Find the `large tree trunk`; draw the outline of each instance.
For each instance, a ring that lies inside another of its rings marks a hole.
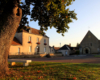
[[[22,12],[21,8],[18,7],[18,0],[8,0],[11,2],[7,2],[9,3],[5,6],[4,11],[0,16],[0,73],[5,74],[7,73],[9,69],[8,66],[8,56],[11,44],[17,29],[19,26],[19,24],[21,20],[22,16]]]

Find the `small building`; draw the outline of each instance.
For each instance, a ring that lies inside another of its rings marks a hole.
[[[61,47],[58,51],[59,52],[61,52],[63,56],[69,56],[70,55],[70,51],[71,51],[68,45],[65,44],[65,45]]]
[[[50,50],[50,53],[57,53],[60,48],[61,47],[57,47],[53,46],[54,47],[49,46]]]
[[[50,53],[55,53],[54,47],[49,46]]]
[[[79,48],[77,47],[69,47],[71,51],[70,50],[70,55],[74,55],[79,54]]]
[[[57,53],[60,48],[61,47],[54,47],[55,53]]]

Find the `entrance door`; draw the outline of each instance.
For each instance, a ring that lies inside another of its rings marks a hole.
[[[83,50],[83,54],[90,54],[90,52],[91,52],[89,47],[85,47]]]
[[[39,46],[37,46],[37,54],[39,54]]]
[[[88,49],[85,49],[85,53],[88,54],[89,53]]]
[[[66,56],[68,54],[67,50],[66,52]]]

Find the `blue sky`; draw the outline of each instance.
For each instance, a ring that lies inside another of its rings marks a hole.
[[[60,47],[60,42],[62,47],[64,44],[68,44],[71,43],[71,46],[76,46],[78,42],[79,44],[83,38],[86,34],[89,29],[99,40],[100,38],[100,22],[99,24],[100,20],[100,0],[75,0],[72,5],[71,4],[68,8],[71,10],[75,10],[75,12],[77,15],[78,20],[73,20],[73,22],[69,24],[69,28],[70,27],[68,31],[68,32],[65,33],[64,35],[65,35],[64,37],[60,34],[57,33],[55,28],[50,29],[49,27],[48,30],[45,32],[46,34],[49,38],[49,45],[52,46]],[[33,22],[33,21],[29,23],[29,26],[36,29],[40,29],[40,25],[39,27],[38,22]]]

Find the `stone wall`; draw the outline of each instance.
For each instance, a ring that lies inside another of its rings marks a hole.
[[[39,58],[44,57],[48,54],[38,54],[36,55],[11,55],[7,56],[10,58],[8,59],[15,58]],[[63,55],[61,54],[57,54],[51,53],[50,56],[53,57],[59,57]]]

